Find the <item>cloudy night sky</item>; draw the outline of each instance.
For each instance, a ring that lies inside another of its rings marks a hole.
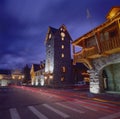
[[[63,23],[65,25],[73,40],[74,40],[87,32],[93,28],[99,25],[105,21],[105,17],[106,15],[113,6],[120,6],[120,0],[0,0],[0,69],[3,68],[7,68],[11,69],[15,68],[22,67],[26,64],[38,63],[43,60],[44,60],[46,56],[44,43],[47,31],[48,31],[48,27],[51,26],[55,28],[59,28]],[[91,26],[90,21],[86,16],[86,10],[89,9],[89,11],[92,17],[90,19],[92,20],[92,24]]]

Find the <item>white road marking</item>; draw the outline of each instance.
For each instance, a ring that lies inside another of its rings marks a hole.
[[[17,108],[11,108],[10,110],[9,108],[10,114],[12,119],[21,119],[16,109]]]
[[[58,105],[68,109],[79,113],[86,113],[82,111],[71,107],[66,105],[64,105],[60,103],[55,103]]]
[[[99,118],[100,119],[115,119],[119,117],[120,117],[120,112],[116,113],[114,113],[114,114],[103,117]]]
[[[99,111],[97,109],[87,106],[79,102],[75,102],[73,103],[81,106],[87,109],[94,111]]]
[[[62,112],[52,107],[47,104],[43,104],[43,106],[53,111],[59,115],[64,118],[66,118],[71,117],[65,113]]]
[[[46,116],[41,113],[35,108],[32,106],[28,106],[29,109],[40,119],[48,119]]]
[[[86,101],[86,102],[78,100],[76,100],[76,101],[87,104],[99,107],[106,108],[110,108],[107,106],[98,104],[92,103]]]

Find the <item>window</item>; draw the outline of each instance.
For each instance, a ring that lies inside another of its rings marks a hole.
[[[63,40],[61,41],[64,41],[64,37],[60,38]]]
[[[64,45],[62,45],[61,48],[64,49]]]
[[[62,72],[66,72],[66,67],[64,65],[62,68]]]
[[[62,82],[66,79],[62,76],[61,79]]]
[[[62,52],[61,57],[64,58],[64,54]]]

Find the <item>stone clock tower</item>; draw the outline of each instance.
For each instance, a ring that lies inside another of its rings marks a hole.
[[[45,72],[45,84],[49,86],[56,87],[63,87],[69,85],[71,82],[71,56],[70,45],[70,41],[72,40],[65,26],[66,25],[62,25],[59,29],[57,29],[50,27],[48,29],[48,33],[47,33],[45,42],[46,48],[46,55]]]

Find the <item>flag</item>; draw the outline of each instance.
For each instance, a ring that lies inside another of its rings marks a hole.
[[[87,18],[91,18],[91,16],[89,10],[89,9],[86,10],[87,14]]]

